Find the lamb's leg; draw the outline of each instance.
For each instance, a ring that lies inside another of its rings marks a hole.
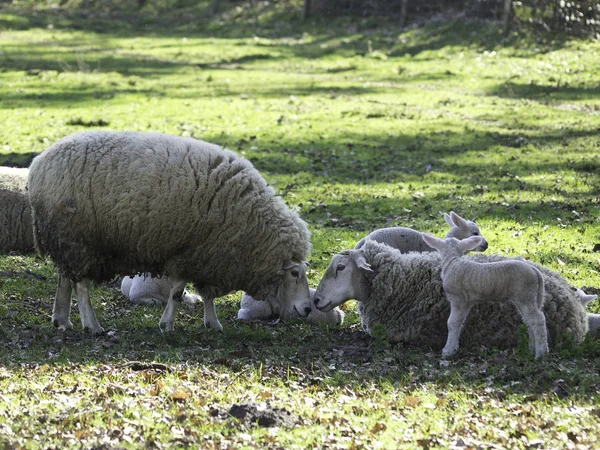
[[[471,308],[471,305],[461,298],[447,296],[451,306],[451,312],[447,323],[448,327],[448,336],[446,344],[442,351],[442,357],[449,357],[455,354],[459,347],[459,342],[461,330]]]
[[[84,279],[76,283],[76,287],[77,299],[81,322],[83,327],[84,331],[88,331],[92,334],[96,336],[103,334],[105,330],[100,326],[90,301],[89,289],[90,283],[89,279]]]
[[[62,331],[73,328],[71,321],[69,319],[71,307],[71,296],[72,288],[71,281],[67,278],[59,274],[57,291],[53,307],[52,320],[53,325]]]
[[[177,306],[182,301],[182,297],[185,290],[186,284],[185,280],[172,279],[172,285],[168,302],[159,322],[159,328],[164,332],[169,332],[174,330],[174,319]]]
[[[547,337],[547,330],[545,316],[542,310],[535,305],[524,305],[515,301],[514,303],[528,328],[530,343],[530,348],[536,359],[546,355],[549,351]]]
[[[222,333],[223,328],[218,319],[214,303],[214,299],[210,297],[206,297],[208,298],[203,298],[204,302],[204,323],[205,327],[214,329]]]

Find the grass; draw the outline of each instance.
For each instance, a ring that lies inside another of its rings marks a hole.
[[[334,252],[346,249],[372,229],[392,225],[409,226],[439,235],[444,233],[443,213],[451,210],[477,220],[494,253],[523,256],[559,271],[573,284],[598,294],[600,257],[593,247],[600,242],[599,202],[600,44],[518,30],[504,42],[497,24],[460,19],[418,24],[403,30],[382,19],[343,19],[299,23],[299,9],[280,1],[253,10],[240,3],[208,21],[202,13],[207,1],[170,12],[148,8],[137,14],[85,13],[77,9],[0,8],[0,122],[0,163],[27,164],[31,156],[64,135],[89,128],[149,130],[199,138],[226,146],[247,157],[309,224],[314,238],[309,281],[315,287]],[[600,344],[593,338],[553,350],[549,358],[537,363],[526,353],[526,341],[512,352],[484,349],[462,352],[458,359],[443,364],[439,354],[398,346],[362,334],[354,302],[347,304],[347,322],[340,328],[322,328],[300,323],[244,324],[236,322],[239,292],[219,301],[219,314],[225,329],[221,336],[202,328],[202,308],[180,310],[176,333],[162,336],[158,330],[159,308],[133,307],[118,293],[118,285],[97,286],[91,295],[106,335],[96,339],[82,333],[73,309],[74,332],[60,333],[49,323],[57,279],[51,261],[18,254],[1,257],[0,352],[0,442],[6,448],[167,448],[171,447],[234,448],[590,448],[598,445]],[[288,410],[296,418],[293,428],[265,428],[224,414],[235,403],[263,403]],[[594,301],[587,309],[598,312],[600,305]]]

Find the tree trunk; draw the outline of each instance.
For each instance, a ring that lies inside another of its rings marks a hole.
[[[508,35],[512,10],[512,0],[504,0],[503,22],[503,32],[505,37]]]
[[[312,4],[312,0],[304,0],[303,14],[302,16],[303,20],[305,20],[309,18],[312,12],[311,9]]]
[[[401,4],[400,17],[400,26],[404,26],[406,22],[407,8],[407,1],[409,0],[402,0]]]
[[[212,0],[209,6],[208,11],[209,15],[214,15],[217,13],[219,6],[219,0]]]

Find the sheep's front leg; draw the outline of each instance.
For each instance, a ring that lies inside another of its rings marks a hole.
[[[63,331],[74,328],[69,318],[71,309],[71,296],[72,288],[71,281],[67,278],[59,274],[57,291],[54,303],[52,315],[52,322],[54,326]]]
[[[159,328],[164,332],[170,332],[174,330],[174,319],[176,310],[178,305],[182,300],[186,285],[186,280],[177,280],[173,279],[168,302],[159,322]]]
[[[223,328],[218,319],[214,303],[214,298],[203,298],[204,302],[204,323],[205,327],[214,329],[222,333]]]
[[[542,310],[532,305],[524,305],[514,302],[528,328],[529,340],[529,346],[536,359],[537,359],[549,353],[549,350],[547,336],[547,329],[545,316]]]
[[[77,299],[81,322],[83,327],[84,331],[88,331],[92,334],[96,336],[103,334],[106,331],[100,326],[90,301],[89,289],[90,283],[89,279],[84,279],[76,283],[76,287]]]
[[[442,357],[449,357],[455,354],[459,347],[459,342],[461,330],[471,308],[471,305],[467,303],[465,298],[453,297],[447,296],[451,306],[451,312],[447,323],[448,327],[448,336],[446,344],[442,351]]]

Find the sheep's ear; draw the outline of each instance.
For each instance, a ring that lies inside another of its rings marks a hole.
[[[580,300],[583,306],[587,305],[590,302],[596,299],[597,297],[597,295],[589,295],[585,294],[581,296],[580,295]]]
[[[366,261],[364,254],[361,252],[354,252],[353,257],[353,259],[357,267],[362,270],[370,273],[374,273],[370,266]]]
[[[470,251],[474,249],[483,244],[483,242],[485,239],[481,236],[473,236],[466,239],[459,241],[459,249],[465,253]]]
[[[444,218],[447,223],[450,227],[454,227],[455,226],[450,215],[446,213],[444,213]]]
[[[291,261],[287,261],[282,264],[282,270],[287,270],[292,268],[295,266],[299,266],[299,263],[298,263]]]
[[[422,236],[424,242],[430,247],[434,249],[438,249],[440,247],[442,239],[440,239],[434,236],[423,233]]]
[[[455,227],[463,227],[467,225],[467,221],[453,211],[451,211],[450,214],[450,218]]]

